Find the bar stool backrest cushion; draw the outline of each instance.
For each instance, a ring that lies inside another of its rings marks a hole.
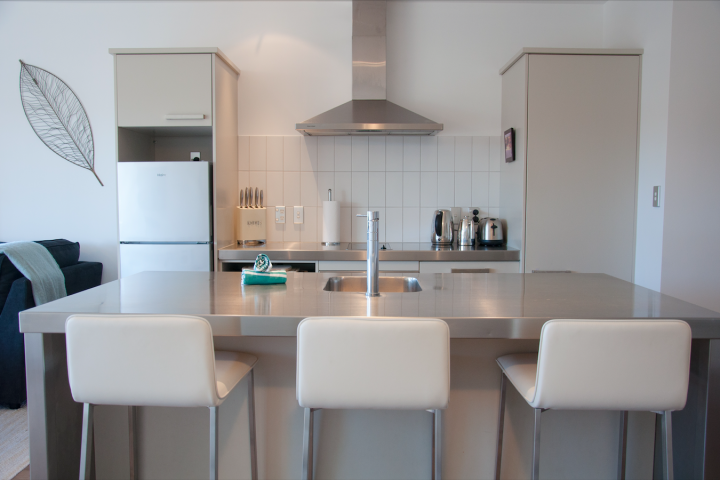
[[[679,320],[563,320],[547,321],[542,327],[534,398],[531,404],[534,408],[665,411],[682,409],[686,402],[688,386],[691,339],[691,330],[688,324]]]
[[[199,317],[154,315],[72,315],[66,322],[66,339],[69,381],[74,401],[83,403],[143,406],[179,406],[184,407],[201,406],[210,407],[219,404],[215,375],[214,352],[211,328],[207,320]]]
[[[362,409],[441,409],[447,407],[450,385],[449,330],[447,325],[443,320],[427,318],[408,319],[387,317],[354,317],[332,318],[305,318],[298,327],[297,352],[297,398],[301,407],[312,408]]]

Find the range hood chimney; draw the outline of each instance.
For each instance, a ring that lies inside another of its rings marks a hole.
[[[353,100],[296,125],[296,130],[307,136],[376,135],[433,135],[443,130],[443,126],[387,100],[386,95],[386,1],[353,0],[352,45],[352,90]]]

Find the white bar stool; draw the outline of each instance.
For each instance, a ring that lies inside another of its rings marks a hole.
[[[130,479],[138,479],[137,446],[135,438],[136,406],[205,407],[210,408],[210,455],[209,476],[211,480],[218,479],[218,407],[232,390],[245,376],[249,375],[248,396],[252,480],[258,480],[254,403],[254,379],[253,368],[258,358],[245,353],[214,350],[211,327],[206,319],[189,316],[142,315],[72,315],[66,321],[66,338],[69,380],[73,399],[84,404],[80,480],[91,478],[91,463],[93,455],[93,405],[126,405],[130,407]]]
[[[673,480],[672,435],[671,411],[684,408],[687,396],[690,360],[691,330],[686,322],[678,320],[550,320],[544,324],[541,332],[539,352],[505,355],[496,360],[502,371],[495,471],[495,480],[500,479],[504,419],[506,376],[535,412],[532,470],[532,480],[539,480],[539,466],[541,413],[548,409],[571,410],[620,410],[621,414],[618,478],[624,480],[628,411],[652,411],[662,415],[664,446],[664,471],[666,480]]]
[[[313,480],[313,412],[318,409],[393,409],[426,410],[433,412],[433,448],[432,479],[441,479],[441,410],[447,407],[450,385],[449,330],[445,321],[428,318],[409,319],[382,317],[353,317],[325,318],[306,318],[299,324],[297,334],[297,400],[304,409],[303,480]]]

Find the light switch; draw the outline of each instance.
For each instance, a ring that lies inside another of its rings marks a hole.
[[[303,206],[294,206],[294,211],[293,215],[294,223],[296,224],[300,224],[304,223],[304,217]]]
[[[660,207],[660,186],[654,186],[653,189],[653,207]]]
[[[275,209],[275,223],[278,224],[282,224],[286,223],[286,213],[285,206],[276,206]]]

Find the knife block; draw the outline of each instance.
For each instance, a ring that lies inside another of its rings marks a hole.
[[[236,207],[235,214],[235,227],[237,243],[243,245],[257,245],[264,244],[267,238],[266,229],[266,208],[258,208]]]

